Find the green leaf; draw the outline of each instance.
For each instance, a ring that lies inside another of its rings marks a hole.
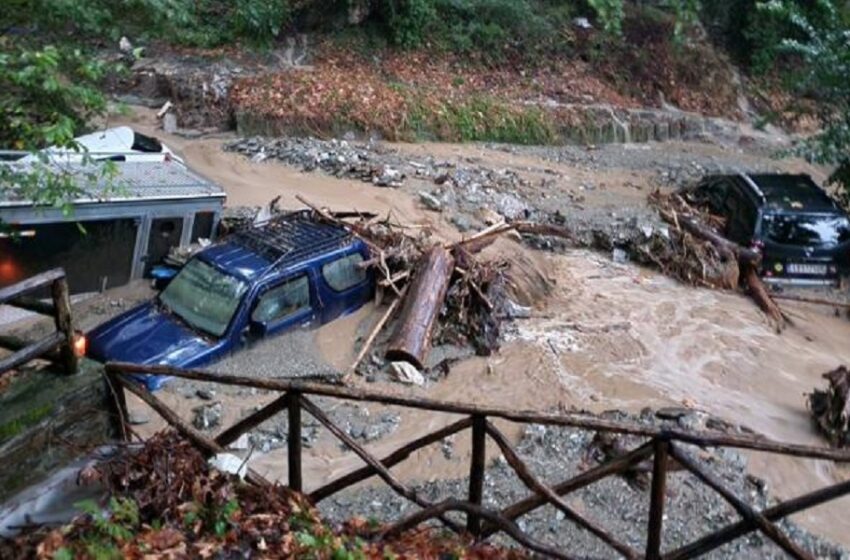
[[[74,556],[73,552],[69,549],[65,547],[61,547],[53,553],[53,560],[74,560]]]
[[[309,533],[304,532],[296,533],[296,539],[300,545],[306,548],[316,548],[318,544],[318,539],[313,535]]]

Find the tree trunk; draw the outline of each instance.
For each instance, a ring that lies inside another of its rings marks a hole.
[[[781,310],[771,297],[753,265],[741,263],[744,278],[750,294],[753,299],[765,314],[776,323],[777,329],[782,329],[785,325],[785,318]]]
[[[449,250],[438,245],[425,254],[420,261],[402,310],[397,328],[390,340],[386,353],[386,358],[393,361],[406,361],[422,370],[430,348],[433,329],[443,304],[454,268],[454,258]]]
[[[710,228],[702,224],[693,218],[686,216],[674,216],[670,213],[665,211],[661,211],[662,216],[667,223],[677,224],[690,233],[708,241],[714,245],[722,252],[732,252],[743,267],[744,264],[756,266],[761,263],[761,256],[758,252],[741,246],[717,233]]]

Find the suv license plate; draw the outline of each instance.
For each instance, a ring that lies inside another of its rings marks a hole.
[[[793,274],[827,275],[827,266],[823,264],[806,264],[790,263],[788,266],[788,273]]]

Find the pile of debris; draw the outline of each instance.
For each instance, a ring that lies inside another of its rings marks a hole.
[[[472,347],[478,355],[488,355],[499,347],[500,324],[510,313],[507,309],[511,303],[507,293],[507,262],[482,260],[476,255],[501,235],[510,232],[571,238],[570,232],[564,227],[523,222],[501,222],[457,243],[442,243],[434,241],[426,230],[411,230],[388,219],[354,213],[334,213],[318,207],[301,197],[296,198],[314,211],[316,219],[340,225],[367,243],[373,256],[362,265],[374,269],[377,276],[377,301],[381,301],[388,295],[394,298],[368,336],[346,374],[346,378],[355,372],[387,325],[393,324],[392,334],[386,341],[385,356],[399,377],[408,382],[420,383],[433,340]]]
[[[384,537],[385,526],[355,519],[335,528],[324,522],[307,498],[283,486],[245,482],[238,474],[221,470],[215,466],[223,463],[221,455],[208,460],[188,442],[171,431],[150,438],[141,448],[126,448],[113,459],[81,471],[78,477],[83,485],[99,484],[107,490],[101,504],[93,501],[79,504],[82,513],[68,525],[58,528],[29,528],[16,538],[0,540],[0,558],[219,558],[242,557],[285,558],[356,558],[421,557],[436,558],[459,553],[465,557],[503,559],[525,557],[519,552],[502,550],[430,529],[415,529],[396,537]]]
[[[653,244],[642,248],[643,257],[654,263],[664,272],[688,283],[722,289],[736,289],[740,283],[779,331],[790,321],[771,296],[757,272],[762,259],[759,252],[741,246],[717,232],[723,230],[723,219],[713,215],[697,200],[685,200],[693,194],[686,191],[663,194],[658,190],[649,195],[649,201],[658,211],[663,220],[671,226],[666,242]]]
[[[261,162],[270,159],[275,159],[287,164],[301,168],[305,173],[319,169],[328,174],[338,178],[351,178],[384,187],[401,187],[406,176],[399,168],[386,162],[384,157],[373,157],[377,154],[382,155],[376,146],[357,147],[347,141],[334,139],[326,141],[313,138],[285,137],[274,139],[266,139],[254,137],[237,140],[225,145],[224,150],[241,153],[250,157],[253,162]]]
[[[844,447],[850,444],[850,370],[845,366],[841,366],[822,375],[827,380],[830,386],[825,390],[815,389],[808,397],[808,407],[818,428],[827,438],[832,446],[839,447]]]

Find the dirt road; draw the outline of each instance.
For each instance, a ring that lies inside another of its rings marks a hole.
[[[523,408],[575,407],[597,411],[615,408],[631,411],[674,404],[700,409],[778,439],[811,444],[825,443],[813,432],[803,394],[821,384],[820,374],[850,360],[850,322],[826,309],[785,303],[796,324],[778,336],[751,301],[740,295],[692,288],[632,264],[617,264],[606,254],[576,249],[557,254],[538,252],[505,240],[496,250],[510,256],[523,255],[529,266],[554,283],[553,294],[537,302],[533,317],[510,325],[501,353],[489,358],[470,358],[454,366],[447,377],[422,389],[383,388],[426,394],[431,397]],[[438,145],[390,146],[405,157],[433,157],[464,165],[510,168],[534,186],[509,192],[536,211],[563,212],[573,224],[646,218],[645,195],[654,187],[717,168],[805,170],[822,179],[820,172],[798,161],[782,162],[717,146],[672,143],[663,145],[610,147],[588,157],[577,148],[506,149],[502,147]],[[228,192],[228,205],[260,205],[281,194],[283,206],[296,206],[295,193],[332,208],[392,212],[400,221],[430,227],[441,237],[457,237],[457,215],[463,215],[476,227],[481,221],[480,210],[458,202],[439,212],[424,209],[417,200],[420,189],[434,190],[433,181],[409,180],[398,190],[302,171],[271,161],[256,164],[240,154],[221,152],[222,139],[186,140],[157,131],[148,111],[128,119],[133,126],[158,136],[182,153],[191,167],[219,184]],[[774,496],[789,497],[849,475],[847,471],[822,463],[753,456],[749,469],[770,482]],[[368,310],[316,331],[314,343],[329,364],[344,368],[352,356],[351,342],[375,316]],[[308,487],[351,468],[358,461],[321,438],[311,450],[305,466]],[[825,537],[850,545],[850,520],[844,515],[850,499],[819,508],[797,520]],[[402,413],[398,428],[369,446],[380,454],[451,419],[433,419],[423,413]],[[462,476],[460,464],[442,459],[438,448],[398,471],[408,479]],[[284,451],[274,449],[253,461],[271,476],[285,476]],[[239,418],[239,408],[253,407],[270,396],[244,395],[235,398],[228,420]],[[166,399],[185,412],[198,403],[166,388]],[[456,453],[467,453],[459,441]]]

